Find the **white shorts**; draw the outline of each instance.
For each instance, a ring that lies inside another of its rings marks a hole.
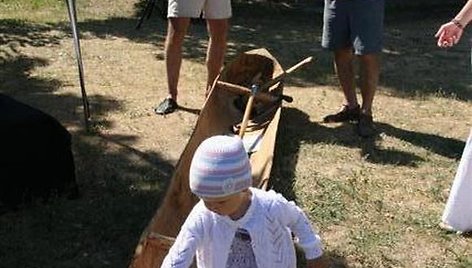
[[[169,0],[168,5],[168,18],[179,17],[198,18],[203,11],[203,18],[208,19],[229,19],[232,15],[231,0]]]

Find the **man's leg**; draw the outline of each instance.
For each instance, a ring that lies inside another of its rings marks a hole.
[[[182,46],[184,38],[185,37],[190,20],[190,18],[179,18],[173,17],[168,19],[168,27],[165,45],[165,58],[167,75],[168,91],[168,95],[154,110],[156,114],[165,115],[174,112],[178,107],[177,101],[178,89],[177,90],[182,58]]]
[[[362,99],[362,103],[361,112],[359,117],[358,130],[360,136],[367,137],[373,136],[375,134],[375,130],[373,122],[372,111],[372,106],[374,97],[378,82],[380,70],[379,63],[378,55],[374,53],[359,56],[360,62],[360,83]]]
[[[340,111],[334,114],[327,115],[323,120],[323,121],[328,123],[333,122],[341,122],[354,120],[358,120],[359,108],[355,88],[355,78],[353,62],[355,58],[353,54],[352,48],[348,47],[348,48],[339,49],[335,50],[334,55],[335,60],[334,62],[337,75],[345,98],[343,106]]]
[[[178,83],[182,58],[182,46],[188,27],[191,18],[168,18],[168,27],[165,45],[165,58],[167,74],[168,90],[168,97],[173,99],[177,101],[178,88]]]
[[[227,36],[227,32],[229,27],[229,23],[228,19],[207,19],[207,26],[209,34],[209,41],[206,60],[207,70],[207,83],[206,94],[208,94],[216,77],[217,77],[220,71],[223,64],[226,50]]]
[[[362,104],[361,111],[363,114],[372,115],[372,107],[373,101],[379,78],[380,69],[378,56],[375,52],[371,54],[363,55],[359,56],[360,62],[360,84],[362,99]]]
[[[345,100],[345,105],[350,109],[357,108],[358,104],[357,98],[355,90],[355,78],[353,62],[355,57],[352,52],[352,48],[348,47],[350,48],[336,50],[334,53],[335,57],[335,66],[337,75],[344,94]]]

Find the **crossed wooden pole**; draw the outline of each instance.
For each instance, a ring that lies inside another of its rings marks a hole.
[[[313,57],[310,56],[299,62],[288,69],[281,74],[259,86],[258,82],[260,78],[261,74],[259,73],[254,77],[252,81],[251,88],[247,88],[242,86],[226,82],[220,81],[215,82],[218,87],[222,89],[245,95],[250,95],[246,106],[241,125],[239,132],[239,137],[243,138],[250,116],[253,105],[254,100],[257,100],[265,102],[273,102],[277,101],[284,100],[288,102],[292,102],[293,98],[289,96],[285,95],[281,95],[277,96],[269,93],[263,92],[273,86],[282,80],[288,75],[302,66],[312,61]]]

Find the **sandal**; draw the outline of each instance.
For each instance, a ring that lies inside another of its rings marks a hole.
[[[178,107],[178,106],[177,102],[173,99],[168,97],[169,98],[165,98],[156,108],[154,108],[155,113],[161,115],[169,114],[175,111]]]

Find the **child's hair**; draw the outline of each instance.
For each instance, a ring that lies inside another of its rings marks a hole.
[[[236,136],[231,136],[217,135],[204,140],[199,146],[194,154],[190,169],[189,175],[190,189],[196,195],[204,198],[206,197],[215,198],[228,196],[243,191],[252,185],[251,166],[243,144],[240,138]]]

